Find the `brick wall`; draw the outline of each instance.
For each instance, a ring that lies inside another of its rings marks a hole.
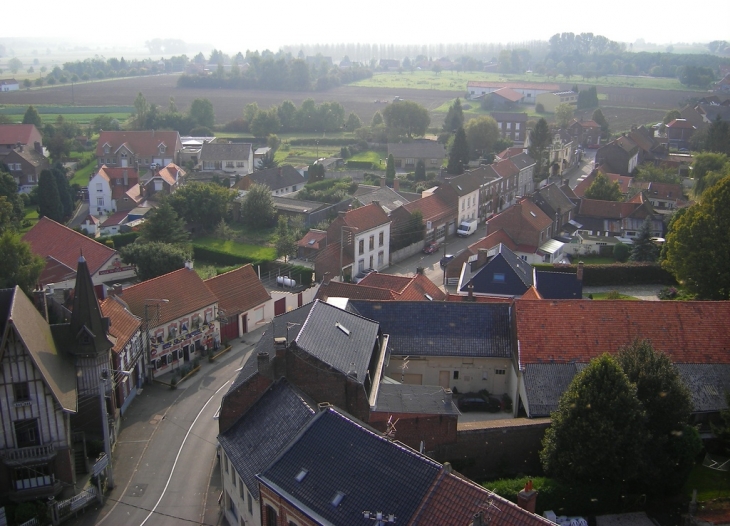
[[[369,424],[378,431],[385,433],[387,429],[387,423],[390,417],[396,428],[394,438],[417,450],[420,450],[420,442],[424,441],[424,451],[432,451],[445,444],[453,444],[457,439],[457,415],[419,415],[378,412],[370,414]]]
[[[269,524],[268,511],[267,506],[271,506],[277,514],[277,525],[284,526],[288,526],[291,522],[299,526],[316,526],[319,524],[302,513],[294,506],[265,485],[259,483],[261,510],[261,524],[265,525]]]
[[[233,391],[226,394],[222,400],[219,418],[219,433],[222,433],[231,427],[260,397],[273,382],[269,379],[257,373],[246,382]]]
[[[541,442],[545,431],[549,425],[549,419],[538,419],[532,420],[521,419],[514,421],[504,421],[505,425],[497,424],[487,428],[457,432],[457,443],[450,445],[439,446],[432,456],[439,462],[451,462],[456,470],[474,480],[483,480],[491,478],[523,474],[535,476],[542,473],[539,454],[542,447]]]

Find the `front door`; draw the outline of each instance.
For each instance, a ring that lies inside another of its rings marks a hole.
[[[247,314],[244,314],[242,318],[242,334],[244,334],[248,332],[247,321]]]
[[[445,389],[449,389],[450,372],[448,371],[440,371],[439,374],[439,385]]]
[[[275,316],[277,316],[285,313],[286,311],[286,298],[282,298],[282,299],[275,301],[274,305],[275,311]]]
[[[187,345],[183,347],[184,358],[184,362],[186,363],[190,361],[190,347],[191,346]]]

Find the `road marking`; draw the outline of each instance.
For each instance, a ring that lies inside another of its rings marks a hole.
[[[145,519],[139,525],[143,526],[154,513],[165,495],[172,478],[174,471],[179,459],[179,457],[188,437],[190,434],[194,425],[214,396],[224,388],[230,382],[226,382],[212,395],[211,395],[199,412],[194,420],[191,424],[180,446],[176,456],[167,481],[159,498],[155,505]]]

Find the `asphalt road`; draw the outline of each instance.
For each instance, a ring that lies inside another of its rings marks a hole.
[[[210,498],[209,487],[217,487],[217,465],[216,452],[218,425],[214,417],[223,396],[260,334],[253,333],[245,336],[246,343],[237,342],[231,352],[212,364],[203,360],[201,371],[172,390],[160,384],[145,387],[125,415],[113,455],[113,462],[116,487],[109,493],[103,506],[96,506],[77,518],[66,523],[73,525],[107,525],[170,526],[184,524],[217,524],[218,510],[215,498]]]

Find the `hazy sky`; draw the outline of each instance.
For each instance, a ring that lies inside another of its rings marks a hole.
[[[459,2],[386,0],[345,1],[325,0],[279,0],[275,2],[224,2],[127,0],[123,3],[109,4],[80,0],[61,2],[57,0],[39,0],[26,13],[29,19],[13,24],[4,24],[0,37],[61,37],[89,41],[92,46],[107,47],[114,44],[130,47],[143,47],[144,41],[156,38],[178,38],[188,42],[206,42],[227,52],[270,49],[277,50],[280,46],[304,43],[381,43],[408,44],[486,42],[519,42],[531,40],[546,40],[556,32],[593,32],[621,42],[633,42],[640,38],[655,43],[704,42],[719,39],[730,40],[726,19],[730,11],[726,0],[705,0],[697,4],[675,0],[657,3],[644,0],[598,0],[567,3],[532,0],[509,2],[493,0],[463,0]],[[701,13],[692,14],[692,5],[701,7]]]

